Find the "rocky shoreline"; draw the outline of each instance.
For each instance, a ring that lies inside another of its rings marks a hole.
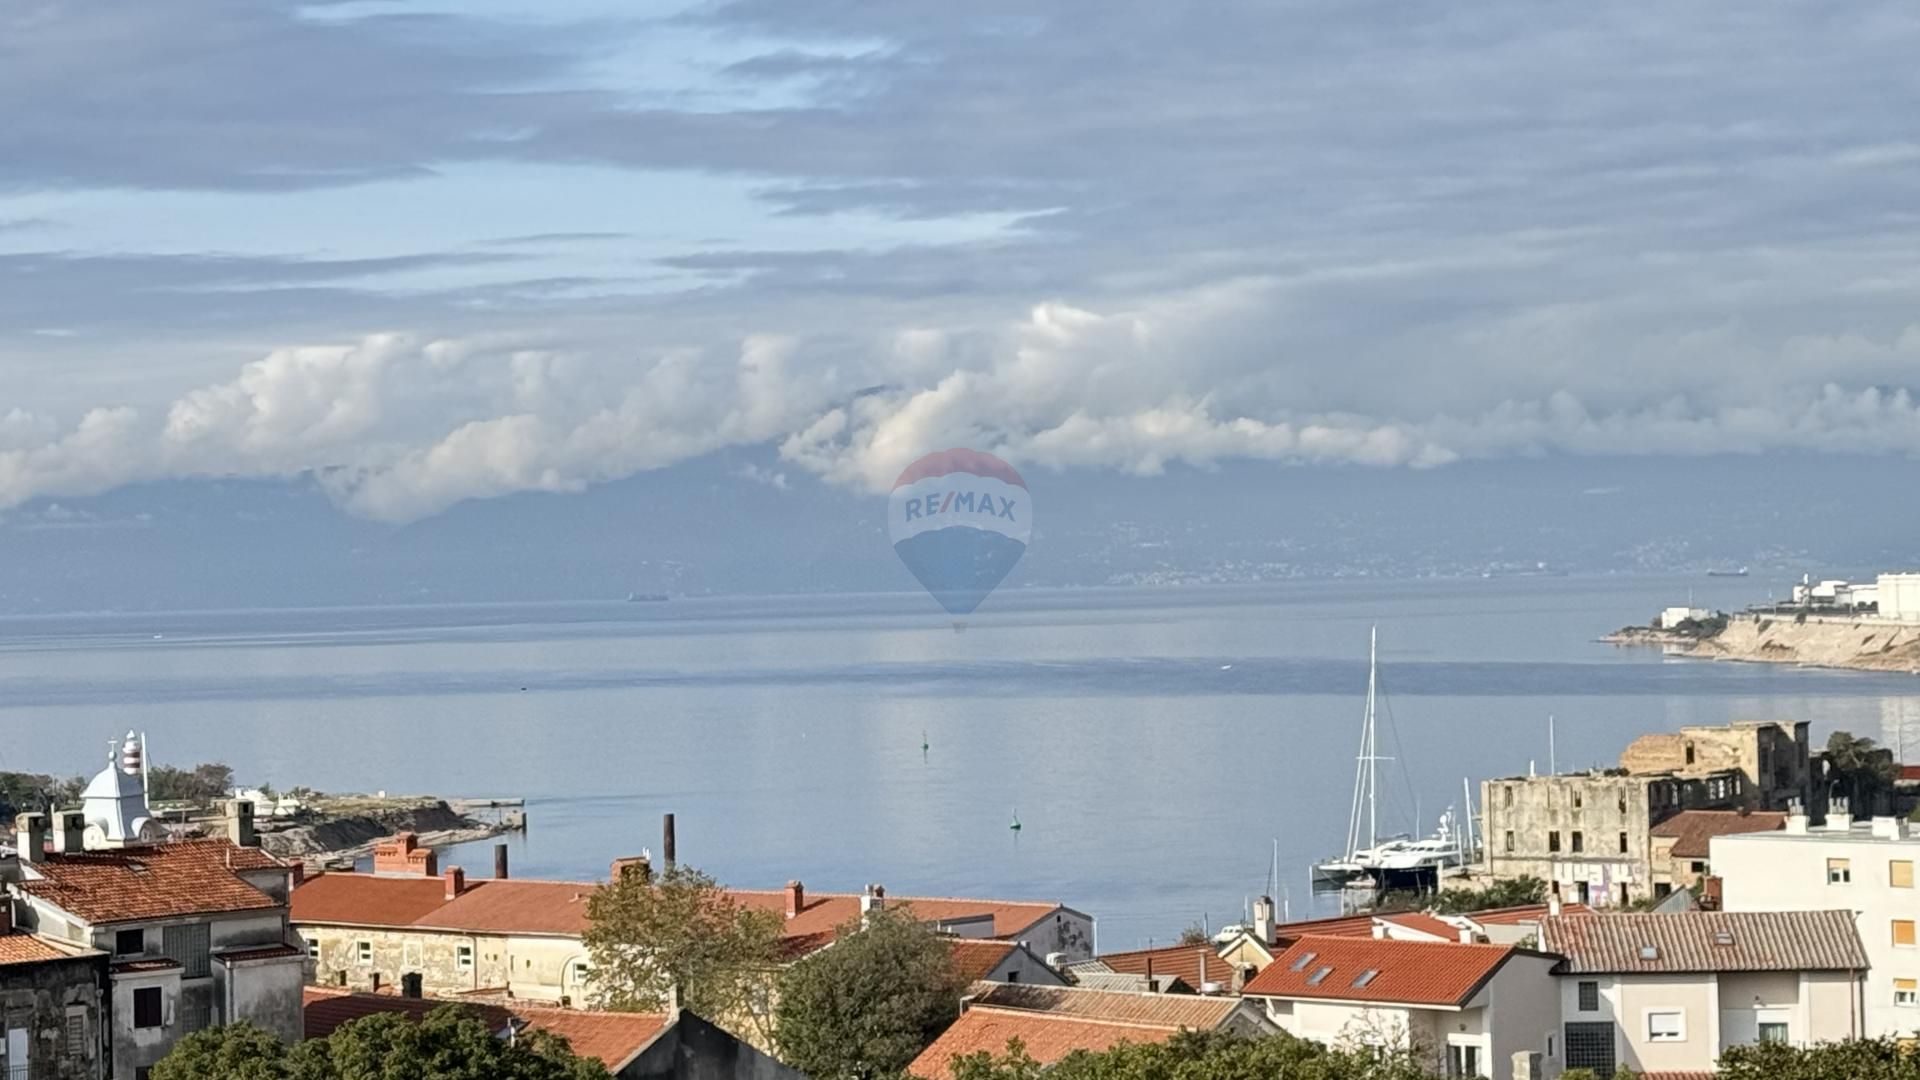
[[[1745,613],[1728,617],[1724,626],[1706,634],[1652,627],[1625,627],[1599,640],[1623,646],[1658,646],[1671,653],[1707,659],[1762,663],[1781,663],[1832,669],[1920,674],[1920,625],[1868,618]]]
[[[523,829],[524,818],[515,814],[488,821],[472,814],[466,807],[440,799],[402,800],[365,800],[325,802],[293,819],[260,821],[259,836],[262,848],[275,856],[319,866],[347,863],[368,856],[379,841],[404,831],[416,833],[422,846],[439,847],[484,840]]]

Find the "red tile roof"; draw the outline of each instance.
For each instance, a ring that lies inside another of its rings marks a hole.
[[[1784,825],[1786,814],[1780,812],[1758,811],[1747,812],[1729,811],[1687,810],[1679,813],[1654,826],[1650,831],[1653,837],[1675,839],[1670,852],[1677,857],[1702,860],[1708,857],[1710,841],[1713,837],[1780,830]]]
[[[87,953],[79,951],[70,951],[54,945],[32,934],[21,932],[15,932],[0,936],[0,966],[31,964],[70,959]]]
[[[1370,937],[1372,933],[1374,916],[1370,914],[1301,921],[1281,924],[1276,927],[1276,936],[1283,945],[1302,936],[1337,936]]]
[[[1008,958],[1019,946],[1016,942],[987,940],[953,939],[950,944],[953,953],[955,970],[960,980],[968,984],[985,979]]]
[[[113,964],[110,969],[113,974],[143,974],[182,969],[183,965],[178,961],[161,958],[154,958],[121,962]]]
[[[1443,941],[1458,941],[1461,929],[1434,916],[1421,912],[1404,912],[1379,916],[1379,920],[1391,923],[1407,930]]]
[[[1233,965],[1209,946],[1188,945],[1107,954],[1096,958],[1115,972],[1132,975],[1146,975],[1150,967],[1153,975],[1177,978],[1199,993],[1206,982],[1217,983],[1222,990],[1232,990],[1235,973]]]
[[[237,963],[261,960],[280,959],[305,956],[304,950],[291,945],[279,945],[231,950],[218,953],[215,958],[225,963]]]
[[[276,907],[277,902],[239,876],[239,872],[280,868],[284,864],[255,848],[237,847],[221,839],[183,841],[144,847],[77,853],[48,853],[43,861],[32,863],[19,887],[30,895],[57,906],[93,925],[193,915],[247,911]]]
[[[1513,925],[1536,924],[1550,913],[1550,906],[1546,904],[1534,904],[1495,909],[1470,913],[1464,916],[1481,925]],[[1562,914],[1591,914],[1594,910],[1582,903],[1563,904]]]
[[[451,901],[445,900],[443,879],[327,872],[309,878],[294,892],[291,919],[296,924],[338,924],[579,937],[587,928],[586,908],[598,883],[484,879],[469,881],[465,893]],[[991,918],[995,938],[1012,939],[1063,908],[1056,903],[897,897],[887,899],[890,906],[908,906],[925,921],[966,921]],[[782,923],[787,940],[812,947],[830,942],[837,928],[860,917],[860,894],[807,894],[802,912]],[[785,915],[786,891],[729,890],[730,897],[746,908]]]
[[[1510,946],[1364,938],[1307,936],[1298,940],[1244,988],[1246,995],[1456,1007],[1464,1005],[1516,951]],[[1369,971],[1376,973],[1362,985],[1355,984]]]
[[[1151,1044],[1164,1042],[1180,1029],[1172,1026],[1117,1022],[1051,1014],[977,1007],[967,1011],[908,1067],[908,1075],[926,1080],[951,1080],[953,1058],[983,1051],[998,1055],[1005,1053],[1010,1040],[1019,1039],[1028,1055],[1041,1065],[1054,1064],[1075,1051],[1102,1052],[1122,1043]]]
[[[661,1014],[615,1013],[534,1007],[509,1007],[493,1004],[409,998],[344,992],[310,987],[303,990],[306,1039],[325,1038],[343,1024],[374,1014],[395,1013],[417,1021],[437,1008],[450,1004],[469,1011],[495,1032],[504,1031],[510,1023],[563,1036],[577,1055],[599,1059],[611,1071],[618,1071],[655,1040],[667,1026],[667,1017]]]
[[[1900,765],[1897,779],[1901,781],[1920,781],[1920,765]]]

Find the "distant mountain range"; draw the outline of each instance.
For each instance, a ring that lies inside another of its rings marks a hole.
[[[823,485],[765,452],[720,454],[570,495],[525,494],[463,505],[427,521],[398,528],[350,518],[335,510],[312,479],[172,482],[131,487],[94,498],[38,501],[0,516],[0,613],[478,601],[623,599],[626,595],[910,590],[919,587],[893,556],[884,532],[884,498]],[[1614,572],[1695,572],[1750,565],[1756,578],[1920,565],[1920,505],[1905,496],[1916,466],[1890,458],[1793,455],[1681,459],[1547,459],[1470,463],[1423,471],[1241,463],[1209,472],[1180,468],[1149,478],[1086,471],[1030,473],[1037,521],[1033,545],[1003,588],[1335,578]]]

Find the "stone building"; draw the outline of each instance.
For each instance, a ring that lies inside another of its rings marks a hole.
[[[39,937],[14,928],[12,902],[0,898],[0,1020],[5,1041],[0,1046],[0,1072],[10,1080],[105,1080],[110,1051],[106,1029],[107,955],[103,952]]]
[[[1748,808],[1783,811],[1793,804],[1810,805],[1812,774],[1807,722],[1739,721],[1722,727],[1688,726],[1671,733],[1650,733],[1635,739],[1621,756],[1620,766],[1631,774],[1663,774],[1686,778],[1707,777],[1727,769],[1738,769],[1744,777]]]
[[[1548,882],[1563,900],[1607,909],[1650,898],[1657,894],[1652,826],[1686,809],[1733,809],[1744,805],[1748,797],[1744,773],[1734,768],[1692,777],[1601,772],[1489,780],[1482,784],[1486,873],[1495,880],[1533,877]]]
[[[47,941],[107,954],[110,1074],[118,1080],[138,1080],[185,1035],[209,1026],[247,1021],[291,1043],[301,1037],[302,951],[289,941],[288,906],[294,871],[255,846],[250,803],[230,804],[227,837],[157,843],[139,779],[143,774],[138,744],[130,737],[104,773],[89,785],[86,810],[61,813],[51,830],[45,814],[19,815],[16,855],[0,866],[0,876],[23,926]]]

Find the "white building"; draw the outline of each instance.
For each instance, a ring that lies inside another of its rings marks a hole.
[[[1430,1053],[1429,1069],[1450,1077],[1505,1077],[1516,1052],[1541,1053],[1546,1077],[1560,1073],[1558,996],[1552,971],[1559,958],[1513,946],[1379,938],[1304,936],[1244,986],[1244,997],[1262,1004],[1270,1021],[1291,1035],[1337,1047],[1415,1047]]]
[[[1686,606],[1670,606],[1663,609],[1660,615],[1660,628],[1673,629],[1688,621],[1701,622],[1712,617],[1714,613],[1712,609]]]
[[[24,928],[50,941],[108,954],[110,1075],[138,1080],[185,1035],[206,1027],[247,1021],[290,1043],[303,1037],[301,994],[305,950],[294,943],[287,920],[293,870],[255,847],[250,803],[231,805],[228,837],[155,843],[147,841],[158,832],[147,811],[139,746],[131,737],[87,788],[84,810],[61,813],[51,826],[43,813],[19,815],[16,853],[0,863],[0,878]]]
[[[1876,593],[1879,617],[1907,622],[1920,621],[1920,573],[1906,572],[1902,573],[1883,573],[1878,576]]]
[[[1906,822],[1891,817],[1856,823],[1842,812],[1829,812],[1827,826],[1811,829],[1804,814],[1790,814],[1784,831],[1714,837],[1710,847],[1712,867],[1722,881],[1722,907],[1726,912],[1747,912],[1845,909],[1855,913],[1856,927],[1870,965],[1860,992],[1867,1036],[1912,1036],[1920,1029],[1920,893],[1915,891],[1915,865],[1920,862],[1920,838],[1909,834]]]
[[[1850,911],[1826,911],[1588,915],[1548,917],[1542,923],[1540,948],[1565,957],[1559,972],[1565,1064],[1611,1078],[1619,1065],[1645,1075],[1711,1073],[1723,1052],[1732,1047],[1775,1041],[1801,1046],[1856,1037],[1862,1033],[1858,996],[1868,963]]]

